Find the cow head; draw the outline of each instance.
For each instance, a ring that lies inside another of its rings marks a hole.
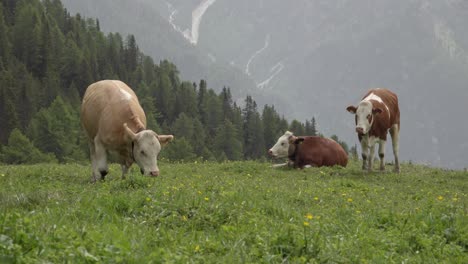
[[[296,138],[291,131],[286,131],[284,135],[281,136],[273,147],[269,149],[268,154],[273,157],[276,158],[283,158],[288,157],[288,153],[290,142],[293,138]]]
[[[356,131],[359,135],[364,135],[368,133],[372,126],[374,119],[376,115],[382,113],[382,109],[373,107],[372,103],[368,101],[361,101],[358,107],[352,106],[348,106],[347,111],[355,115]]]
[[[157,163],[157,158],[161,150],[161,147],[173,140],[173,135],[157,135],[154,131],[150,130],[144,130],[135,134],[125,123],[124,125],[126,135],[130,138],[132,143],[132,147],[131,151],[134,160],[138,165],[142,174],[152,176],[159,176],[159,169]]]

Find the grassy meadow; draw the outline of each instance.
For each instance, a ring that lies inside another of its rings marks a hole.
[[[0,263],[293,263],[468,263],[468,174],[407,164],[402,165],[402,174],[384,173],[363,173],[357,161],[344,168],[312,168],[301,170],[271,168],[269,163],[249,162],[213,163],[209,162],[175,163],[160,161],[161,176],[157,178],[142,177],[134,165],[127,180],[120,180],[120,167],[113,164],[105,182],[90,184],[90,166],[73,164],[66,165],[46,164],[26,166],[0,166]]]

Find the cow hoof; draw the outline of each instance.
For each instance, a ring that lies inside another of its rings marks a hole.
[[[400,168],[396,168],[392,171],[394,171],[394,173],[400,173]]]
[[[106,170],[101,170],[99,171],[101,176],[101,180],[104,180],[106,175],[108,174],[108,171]]]

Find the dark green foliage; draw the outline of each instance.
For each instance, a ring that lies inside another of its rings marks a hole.
[[[148,127],[160,134],[174,134],[176,139],[160,154],[174,160],[192,160],[198,157],[209,160],[222,160],[259,159],[266,157],[266,147],[274,143],[279,136],[290,127],[299,134],[305,129],[302,123],[295,121],[289,126],[288,121],[277,113],[273,106],[265,106],[261,115],[253,98],[248,96],[242,109],[233,101],[230,88],[224,87],[219,94],[210,88],[205,80],[200,80],[199,84],[181,80],[176,66],[165,59],[156,65],[152,59],[140,52],[137,41],[133,35],[123,36],[118,33],[102,34],[98,20],[70,15],[59,0],[2,0],[0,6],[0,143],[6,145],[1,152],[8,163],[17,163],[47,160],[42,158],[23,160],[18,153],[30,152],[39,157],[47,157],[41,153],[53,153],[59,162],[87,160],[88,154],[86,138],[80,126],[79,113],[81,99],[87,87],[93,82],[104,79],[120,79],[134,89],[146,114]],[[24,148],[15,149],[15,141],[24,142]],[[306,121],[306,131],[314,131]]]
[[[167,146],[167,148],[163,150],[161,155],[166,158],[170,160],[193,161],[196,157],[196,156],[190,143],[185,137],[180,137],[182,138],[177,138]]]
[[[295,135],[302,136],[306,135],[305,131],[305,127],[304,124],[303,124],[297,120],[293,120],[290,125],[289,130],[295,134]]]
[[[56,162],[55,156],[52,154],[44,154],[32,144],[32,143],[26,136],[22,134],[20,130],[15,128],[10,135],[8,141],[8,145],[2,147],[1,152],[0,161],[11,164],[19,164],[24,163],[28,164],[44,162],[45,163]]]

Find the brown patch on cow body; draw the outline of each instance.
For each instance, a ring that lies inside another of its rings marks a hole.
[[[379,108],[382,112],[378,114],[373,115],[373,122],[371,127],[368,133],[371,137],[373,136],[381,139],[386,141],[388,132],[391,127],[396,123],[400,128],[400,113],[398,103],[398,99],[396,94],[387,89],[380,88],[376,89],[372,89],[367,92],[362,99],[363,100],[367,97],[372,93],[378,96],[382,99],[383,103],[376,100],[369,100],[372,104],[373,108]],[[359,140],[362,141],[362,135],[359,135]]]
[[[338,143],[331,139],[314,136],[307,136],[305,137],[298,137],[296,141],[291,144],[288,153],[289,158],[294,164],[294,168],[303,168],[307,165],[316,167],[340,165],[341,166],[346,167],[348,160],[348,155]]]

